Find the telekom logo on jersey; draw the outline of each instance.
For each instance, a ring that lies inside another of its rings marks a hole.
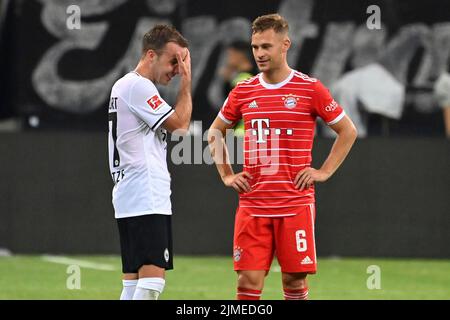
[[[252,119],[245,137],[236,137],[233,129],[227,129],[224,136],[221,130],[213,129],[202,131],[202,121],[193,121],[188,135],[178,134],[176,129],[171,135],[169,139],[175,143],[171,149],[170,155],[171,162],[175,165],[184,164],[206,164],[210,165],[216,163],[222,164],[227,163],[259,167],[261,175],[271,175],[275,174],[279,168],[280,158],[280,135],[284,134],[288,135],[292,135],[293,129],[270,128],[270,119],[265,118],[261,119]],[[223,152],[217,152],[214,150],[222,150],[224,141],[228,151],[225,155]],[[210,154],[215,153],[215,162]],[[208,142],[205,146],[204,142]]]
[[[266,137],[270,135],[272,132],[276,136],[278,136],[282,134],[282,130],[277,128],[271,131],[270,124],[270,120],[266,118],[267,119],[252,119],[251,122],[252,131],[251,132],[252,135],[257,137],[256,143],[266,143],[267,141]],[[292,129],[285,129],[286,131],[286,135],[292,135],[293,131]]]

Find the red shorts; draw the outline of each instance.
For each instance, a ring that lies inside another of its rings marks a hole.
[[[275,253],[281,268],[281,272],[292,273],[316,273],[317,264],[314,231],[315,211],[314,204],[299,207],[297,214],[293,216],[281,217],[254,217],[244,208],[238,208],[235,219],[234,240],[234,270],[264,270],[269,271]]]

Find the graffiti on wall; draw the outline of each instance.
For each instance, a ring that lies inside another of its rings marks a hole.
[[[131,16],[126,19],[126,11],[136,2],[125,0],[76,1],[81,16],[79,28],[68,28],[68,21],[76,12],[67,10],[74,1],[46,0],[36,0],[40,5],[40,22],[47,33],[56,39],[49,47],[45,48],[31,71],[30,77],[33,90],[49,109],[87,115],[105,106],[112,84],[127,71],[134,69],[140,56],[141,40],[144,33],[157,23],[175,23],[189,41],[192,59],[194,97],[203,96],[207,106],[202,106],[202,112],[215,114],[226,96],[219,71],[225,60],[224,46],[235,40],[249,40],[251,36],[251,22],[253,18],[239,15],[221,17],[212,10],[205,14],[189,15],[190,1],[168,0],[163,1],[149,0],[142,2],[142,6],[148,9],[149,14],[144,14],[135,19]],[[372,17],[363,5],[355,18],[317,21],[317,5],[327,1],[300,0],[280,0],[277,11],[288,19],[290,27],[291,46],[288,57],[289,65],[320,79],[355,118],[364,135],[364,119],[358,116],[361,102],[366,111],[379,113],[391,118],[400,119],[405,102],[410,102],[420,111],[429,112],[437,107],[431,90],[419,90],[409,93],[408,88],[431,88],[438,76],[446,70],[450,53],[450,21],[437,21],[433,23],[413,22],[391,28],[388,21],[383,20],[383,6],[381,6],[381,22],[379,28],[369,28],[367,20]],[[59,72],[60,63],[67,55],[82,51],[94,53],[100,51],[106,40],[116,37],[122,39],[121,43],[126,43],[126,48],[120,48],[122,54],[114,61],[96,60],[96,64],[74,60],[73,68],[89,69],[98,68],[97,64],[109,64],[103,73],[94,77],[73,79]],[[111,19],[111,13],[122,11],[126,22],[133,25],[130,33],[118,32],[115,19]],[[161,90],[167,101],[174,103],[177,92],[177,80]],[[308,50],[308,43],[315,42],[315,50]],[[184,11],[185,15],[180,21],[179,12]],[[207,73],[215,75],[204,80]],[[301,66],[308,66],[306,71]]]

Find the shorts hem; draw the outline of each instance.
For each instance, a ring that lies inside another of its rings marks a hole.
[[[160,214],[161,215],[172,215],[172,212],[162,211],[154,212],[156,211],[141,211],[143,212],[124,213],[116,213],[115,215],[115,219],[129,218],[141,216],[146,215]]]
[[[310,269],[294,270],[285,270],[281,269],[281,272],[284,273],[300,273],[315,274],[317,273],[317,269]]]
[[[240,267],[236,268],[235,266],[234,271],[266,271],[266,272],[270,271],[270,268],[253,268],[255,267],[250,268]]]

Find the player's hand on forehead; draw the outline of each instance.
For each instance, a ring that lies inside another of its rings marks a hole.
[[[180,50],[176,53],[177,61],[178,59],[178,64],[190,64],[190,53],[188,49],[189,48],[182,48],[182,50]]]
[[[180,73],[182,76],[184,75],[190,78],[191,68],[190,53],[188,49],[189,48],[182,48],[182,50],[179,50],[176,55]]]
[[[179,54],[180,57],[182,62],[186,61],[187,56],[188,58],[189,52],[188,48],[182,48],[181,50],[176,53]]]

